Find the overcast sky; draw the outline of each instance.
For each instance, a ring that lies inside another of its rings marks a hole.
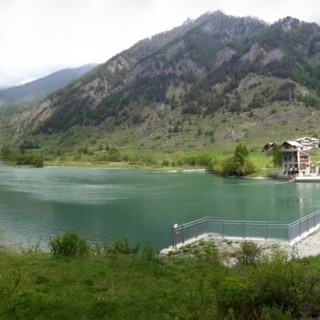
[[[242,16],[254,16],[271,23],[289,15],[305,21],[320,23],[320,9],[319,0],[206,0],[0,0],[0,86],[17,85],[27,81],[47,75],[52,72],[67,67],[74,67],[93,62],[102,63],[121,51],[126,49],[142,39],[167,30],[180,25],[188,18],[195,19],[205,12],[219,10],[229,15]]]

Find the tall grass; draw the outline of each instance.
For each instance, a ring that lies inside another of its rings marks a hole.
[[[197,246],[184,248],[183,251],[164,257],[154,256],[151,246],[147,245],[141,248],[131,244],[124,238],[111,243],[91,247],[85,256],[65,254],[65,250],[57,254],[26,251],[21,253],[0,250],[0,319],[157,319],[298,319],[306,319],[320,315],[318,304],[320,297],[320,258],[298,259],[276,249],[267,255],[253,244],[244,243],[232,258],[233,264],[228,267],[224,265],[225,258],[212,243],[201,243]],[[82,243],[66,236],[62,244],[68,247],[70,243]],[[61,241],[63,235],[57,235]]]

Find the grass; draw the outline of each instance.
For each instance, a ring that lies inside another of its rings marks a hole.
[[[272,170],[278,169],[273,167],[273,159],[272,155],[267,155],[266,153],[262,152],[256,152],[250,154],[250,158],[251,158],[254,164],[257,169],[255,176],[259,176],[264,177],[268,176],[268,173]]]
[[[191,319],[195,315],[209,311],[213,296],[209,301],[199,301],[198,283],[203,274],[198,270],[199,266],[196,261],[184,261],[148,260],[140,256],[128,256],[124,255],[101,258],[92,256],[84,258],[56,258],[43,254],[34,255],[29,253],[18,254],[1,250],[0,255],[1,292],[0,313],[0,319],[177,319]]]
[[[254,245],[249,246],[249,251],[243,247],[234,257],[240,257],[234,267],[224,266],[220,255],[214,244],[200,242],[198,247],[186,247],[179,254],[163,257],[158,257],[143,254],[126,254],[116,253],[98,254],[95,249],[88,255],[81,257],[71,257],[55,256],[37,251],[14,252],[0,249],[0,319],[7,319],[135,319],[247,319],[249,313],[258,319],[273,319],[272,313],[278,311],[278,319],[299,319],[305,310],[316,315],[320,313],[317,307],[320,294],[320,285],[317,275],[320,269],[320,257],[301,260],[289,260],[280,252],[275,253],[271,260],[262,257]],[[307,289],[311,291],[300,295],[295,299],[287,300],[287,296]],[[270,317],[262,318],[257,315],[267,312]],[[288,317],[283,316],[290,313],[295,312],[296,316]],[[292,281],[292,277],[296,277],[296,281]]]

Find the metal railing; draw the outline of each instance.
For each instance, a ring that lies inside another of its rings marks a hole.
[[[180,225],[174,225],[172,228],[172,244],[175,249],[179,244],[183,244],[188,241],[193,240],[210,235],[214,235],[222,237],[252,239],[279,240],[292,242],[302,237],[307,235],[314,230],[320,225],[320,209],[291,223],[284,223],[265,221],[228,220],[211,217],[207,217]]]

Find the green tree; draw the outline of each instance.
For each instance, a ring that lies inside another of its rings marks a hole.
[[[248,150],[246,146],[242,144],[240,144],[236,147],[234,155],[228,159],[227,159],[223,165],[223,175],[228,176],[244,176],[249,175],[255,172],[255,167],[249,156],[249,154]]]
[[[273,159],[273,166],[276,167],[281,167],[282,165],[282,159],[281,146],[276,146],[273,151],[272,153]]]
[[[6,145],[1,148],[1,159],[7,161],[12,161],[14,157],[13,153],[9,146]]]

